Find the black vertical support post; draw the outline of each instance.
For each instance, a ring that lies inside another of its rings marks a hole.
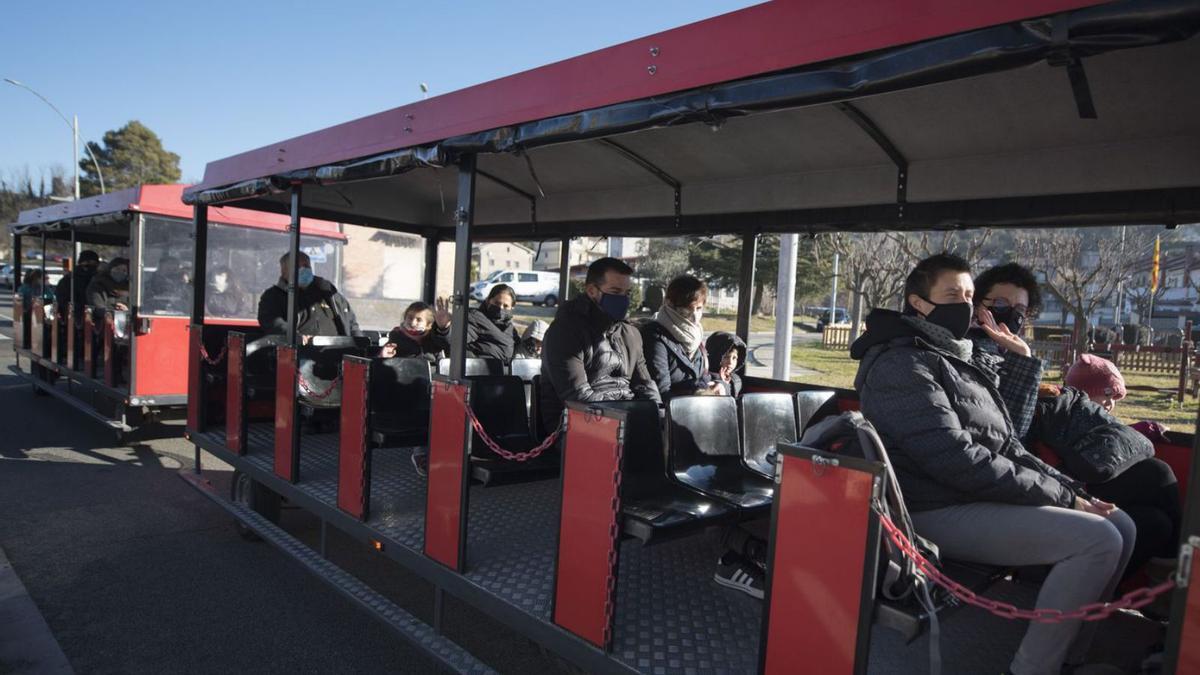
[[[424,237],[425,247],[423,294],[424,301],[432,305],[436,300],[436,292],[438,269],[438,250],[440,241],[435,231],[428,231]]]
[[[75,274],[78,255],[77,251],[78,247],[77,242],[77,231],[75,227],[71,227],[71,255],[70,269],[66,271],[69,273],[69,299],[68,303],[74,303],[75,293]],[[68,365],[73,365],[73,355],[68,358]]]
[[[301,217],[300,213],[301,205],[302,189],[300,183],[294,183],[291,187],[291,200],[290,207],[291,221],[290,225],[289,266],[287,272],[287,280],[288,298],[287,307],[288,317],[287,340],[288,344],[294,347],[298,347],[297,325],[297,300],[298,272],[299,266],[298,259],[301,237]]]
[[[14,294],[21,282],[22,264],[22,239],[21,235],[13,234],[13,242],[12,246],[13,252],[13,264],[12,269]],[[13,338],[20,345],[21,336],[17,336]]]
[[[569,300],[570,280],[570,236],[564,236],[561,241],[560,248],[560,268],[559,301],[561,303]]]
[[[459,159],[457,206],[455,212],[455,257],[453,311],[451,337],[450,378],[461,379],[465,376],[465,362],[467,334],[466,328],[468,311],[471,258],[471,227],[473,222],[476,178],[476,155],[468,154]]]
[[[736,333],[744,342],[749,343],[749,334],[754,300],[757,242],[758,234],[748,232],[743,234],[740,268],[738,311],[736,325]]]
[[[45,231],[41,235],[41,263],[42,283],[46,284],[46,260],[47,248]]]
[[[191,324],[198,326],[204,324],[205,310],[205,298],[207,274],[206,268],[207,254],[208,215],[206,205],[197,204],[193,208],[193,248],[192,275],[193,295],[191,313]]]

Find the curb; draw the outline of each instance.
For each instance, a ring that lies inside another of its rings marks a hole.
[[[43,617],[7,558],[4,550],[0,547],[0,675],[40,674],[74,675],[73,669]]]

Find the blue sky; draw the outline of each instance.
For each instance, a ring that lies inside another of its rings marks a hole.
[[[420,99],[418,82],[428,82],[433,96],[756,3],[748,0],[610,0],[604,3],[514,1],[493,2],[305,1],[258,0],[189,2],[112,0],[55,2],[16,0],[5,4],[0,23],[0,76],[28,83],[68,115],[79,114],[82,138],[97,140],[104,132],[137,118],[160,135],[166,148],[180,154],[184,180],[199,180],[208,161]],[[47,106],[26,91],[0,81],[0,176],[27,167],[35,176],[55,163],[70,170],[71,140],[69,129]]]

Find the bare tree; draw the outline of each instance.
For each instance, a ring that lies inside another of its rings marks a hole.
[[[954,230],[949,230],[938,232],[902,233],[889,233],[889,237],[908,255],[912,264],[938,253],[950,253],[958,255],[966,260],[973,270],[983,261],[987,244],[994,231],[988,227],[966,233]]]
[[[1112,237],[1088,237],[1075,230],[1026,231],[1016,236],[1016,257],[1042,276],[1044,288],[1061,302],[1066,310],[1074,316],[1074,332],[1077,350],[1086,346],[1089,318],[1112,294],[1121,280],[1126,278],[1143,253],[1149,240],[1148,233],[1136,233],[1124,247]]]
[[[897,241],[887,233],[838,233],[829,236],[829,241],[834,251],[840,255],[841,278],[845,280],[845,289],[852,294],[851,321],[851,341],[859,335],[864,310],[887,306],[888,302],[899,297],[909,268],[911,264],[909,255]]]

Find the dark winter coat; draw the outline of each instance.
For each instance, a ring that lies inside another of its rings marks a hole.
[[[206,310],[209,315],[227,318],[242,318],[251,311],[249,299],[240,289],[230,288],[223,292],[219,292],[210,286],[206,295]],[[286,293],[284,300],[286,309]]]
[[[712,379],[708,372],[704,345],[700,347],[692,357],[687,354],[683,345],[661,324],[656,321],[649,321],[641,329],[646,363],[650,376],[655,383],[663,400],[667,400],[673,395],[690,395],[707,388]]]
[[[388,342],[396,345],[395,357],[399,358],[414,357],[422,357],[435,364],[447,355],[450,348],[448,332],[435,325],[418,340],[414,339],[405,333],[398,327],[393,329],[388,336]]]
[[[727,394],[736,398],[742,394],[742,380],[740,374],[744,372],[747,361],[747,346],[735,333],[720,331],[712,334],[706,339],[705,348],[707,353],[712,381],[716,381],[725,387]],[[723,357],[732,349],[738,352],[738,364],[731,376],[730,382],[726,383],[722,380],[719,373]]]
[[[65,275],[60,279],[55,288],[55,299],[60,313],[65,317],[68,303],[74,303],[77,318],[81,318],[83,309],[87,300],[87,290],[95,274],[94,269],[85,266],[74,271],[75,285],[73,298],[71,291],[71,275]],[[77,326],[81,327],[83,322],[76,322]]]
[[[322,277],[316,277],[306,288],[298,289],[296,301],[297,311],[297,333],[301,335],[318,336],[360,336],[361,332],[354,314],[347,300],[340,294],[332,283]],[[260,298],[258,309],[258,321],[263,330],[270,334],[286,334],[288,327],[287,305],[288,299],[285,283],[281,281],[265,291]]]
[[[983,501],[1035,506],[1072,507],[1079,485],[1023,448],[997,388],[997,358],[973,349],[969,340],[955,341],[946,330],[915,317],[905,317],[897,312],[876,309],[867,318],[867,332],[852,345],[851,356],[861,361],[855,382],[864,416],[875,426],[886,444],[910,510],[918,511]]]
[[[999,380],[997,388],[1005,403],[1018,437],[1025,439],[1033,422],[1038,389],[1044,368],[1043,360],[1034,355],[1028,357],[1012,352],[1002,352],[998,344],[980,328],[973,328],[967,333],[976,350],[992,355],[999,360],[998,372]]]
[[[114,310],[117,303],[129,304],[128,281],[117,282],[106,272],[93,276],[86,289],[86,301],[88,306],[108,310]]]
[[[467,336],[466,355],[470,358],[480,358],[496,360],[508,364],[516,357],[520,341],[520,337],[516,329],[510,322],[506,328],[502,328],[495,323],[480,308],[470,308],[467,315]]]
[[[662,402],[658,389],[650,377],[646,365],[641,335],[637,328],[626,321],[615,322],[585,294],[561,304],[543,340],[540,399],[542,420],[547,430],[558,428],[565,401],[589,402],[646,399]]]
[[[1063,460],[1063,467],[1069,474],[1088,484],[1103,483],[1117,476],[1134,463],[1154,456],[1154,447],[1150,440],[1137,431],[1119,422],[1098,404],[1091,401],[1086,393],[1070,387],[1063,387],[1060,396],[1038,400],[1035,421],[1030,432],[1030,440],[1045,443]]]

